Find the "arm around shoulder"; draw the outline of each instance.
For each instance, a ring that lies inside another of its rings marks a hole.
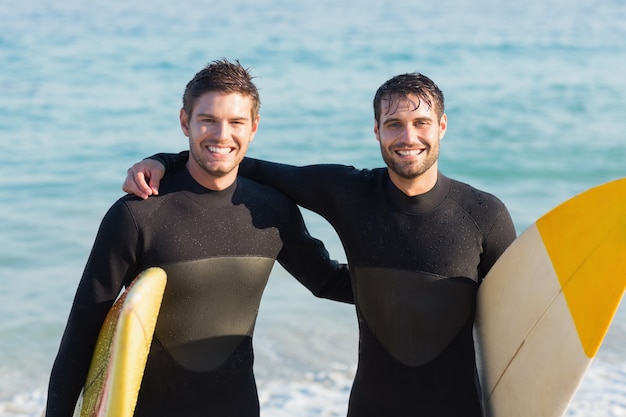
[[[122,189],[127,193],[136,195],[144,200],[151,195],[158,195],[158,190],[161,180],[167,172],[173,170],[185,164],[188,158],[188,151],[184,151],[178,154],[159,153],[145,159],[136,163],[127,170],[127,176],[123,184]]]

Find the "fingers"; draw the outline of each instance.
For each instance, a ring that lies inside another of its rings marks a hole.
[[[157,195],[160,182],[160,180],[163,176],[165,171],[163,165],[159,162],[154,160],[146,159],[135,164],[127,170],[127,176],[123,184],[122,189],[127,193],[136,195],[144,200],[151,195]]]
[[[158,195],[158,189],[160,184],[160,180],[163,176],[164,174],[164,170],[160,172],[156,172],[155,170],[150,171],[152,172],[149,178],[149,187],[152,191],[153,195]]]
[[[148,196],[152,195],[152,189],[147,185],[144,173],[142,172],[134,172],[133,168],[129,168],[127,172],[127,176],[123,184],[122,190],[129,194],[133,194],[143,199],[149,198]]]
[[[165,169],[164,165],[160,162],[156,160],[150,159],[143,160],[146,164],[145,169],[146,173],[146,177],[149,178],[149,187],[151,190],[153,195],[158,195],[158,189],[160,184],[160,180],[164,177],[165,173]]]

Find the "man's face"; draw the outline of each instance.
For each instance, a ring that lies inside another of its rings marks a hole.
[[[380,144],[382,156],[390,171],[390,175],[396,175],[403,180],[414,180],[426,173],[436,172],[440,146],[440,141],[444,136],[447,125],[447,118],[445,114],[439,119],[434,109],[429,108],[427,104],[419,102],[418,98],[414,96],[408,96],[409,100],[402,100],[393,95],[390,100],[382,100],[381,105],[381,111],[380,120],[375,123],[374,132]]]
[[[206,186],[199,178],[205,179],[209,181],[218,181],[229,185],[235,180],[239,165],[246,153],[249,144],[253,139],[258,128],[259,116],[252,120],[252,101],[250,97],[235,93],[209,92],[197,99],[190,118],[183,109],[180,114],[180,121],[183,132],[189,139],[190,155],[188,166],[192,176],[201,183]]]

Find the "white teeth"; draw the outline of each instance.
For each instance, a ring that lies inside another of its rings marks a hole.
[[[223,154],[227,154],[231,152],[231,149],[229,148],[218,147],[212,146],[208,146],[208,150],[212,153]]]
[[[397,153],[401,156],[415,156],[420,154],[421,152],[421,150],[398,150]]]

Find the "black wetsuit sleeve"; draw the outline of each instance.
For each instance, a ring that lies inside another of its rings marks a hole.
[[[159,153],[151,156],[146,159],[153,159],[159,162],[164,165],[166,172],[169,172],[174,170],[185,165],[188,159],[189,155],[189,151],[183,151],[177,154],[171,153]]]
[[[345,176],[354,171],[352,167],[325,164],[321,165],[295,166],[267,161],[246,157],[239,166],[239,175],[249,178],[257,182],[271,186],[289,197],[301,206],[314,211],[324,216],[325,212],[334,206],[333,201],[338,195],[345,194],[336,188],[345,181]],[[166,169],[166,173],[179,168],[185,165],[189,156],[189,151],[183,151],[177,154],[167,153],[161,153],[148,157],[162,163]],[[338,176],[342,178],[338,181]]]
[[[364,171],[358,170],[351,166],[331,164],[321,164],[302,166],[295,166],[250,158],[244,158],[239,168],[239,175],[270,186],[281,192],[301,206],[322,216],[335,226],[333,219],[337,219],[339,214],[346,211],[346,206],[352,204],[355,193],[358,194],[354,187],[363,182]]]
[[[341,173],[329,168],[329,165],[313,165],[301,167],[265,161],[247,157],[239,165],[239,175],[270,186],[285,194],[299,205],[308,208],[316,205],[314,200],[327,202],[326,198],[320,198],[323,193],[323,197],[332,197],[333,193],[329,190],[334,182],[333,177]],[[189,151],[182,151],[178,154],[170,153],[159,153],[146,158],[155,160],[163,164],[167,174],[184,166],[189,158]]]
[[[76,292],[67,323],[51,373],[49,384],[46,411],[46,417],[72,417],[75,405],[86,378],[96,340],[105,317],[123,286],[128,285],[134,276],[136,260],[134,256],[138,238],[135,225],[125,205],[117,203],[112,206],[103,219],[82,277]]]
[[[280,264],[293,276],[317,297],[354,304],[354,301],[350,276],[348,266],[331,259],[322,242],[312,237],[306,228],[300,212],[294,204],[293,209],[289,214],[286,225],[281,232],[283,247],[277,258]]]
[[[493,224],[491,228],[488,232],[483,243],[483,252],[480,259],[479,272],[480,281],[485,277],[491,268],[503,253],[516,238],[517,236],[513,221],[508,210],[504,204],[501,204],[495,214]]]

